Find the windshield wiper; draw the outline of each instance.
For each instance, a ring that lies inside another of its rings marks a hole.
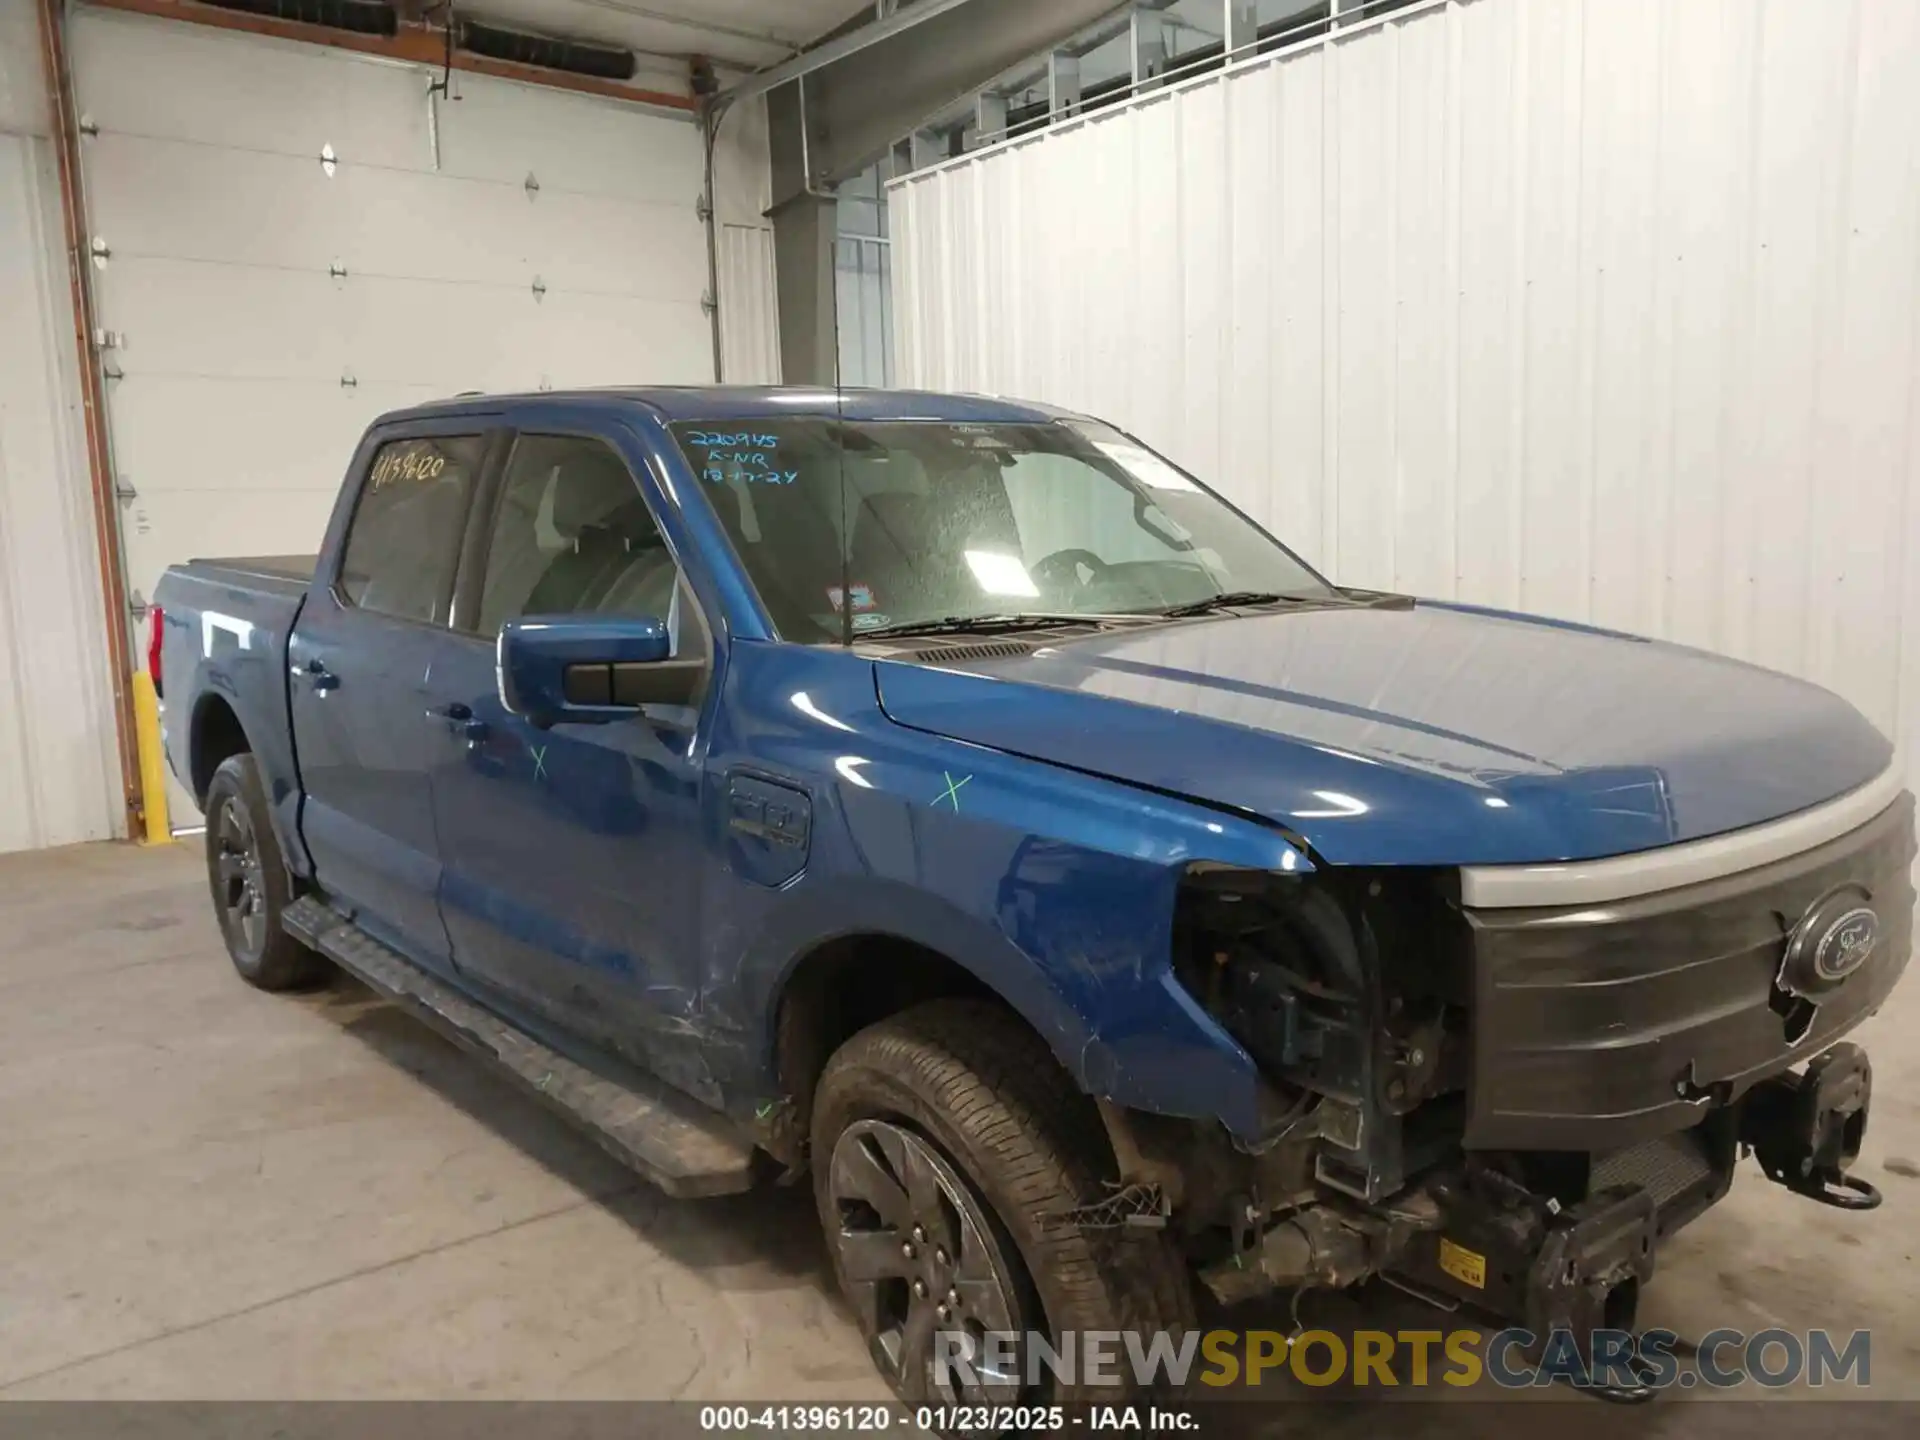
[[[1223,609],[1293,601],[1305,603],[1307,598],[1273,592],[1245,591],[1233,591],[1152,612],[1162,617],[1177,618],[1204,615]]]
[[[905,622],[855,630],[855,641],[886,638],[954,633],[992,633],[1028,629],[1038,629],[1072,625],[1096,625],[1107,617],[1096,615],[1048,613],[1008,613],[977,616],[950,616],[922,621]]]

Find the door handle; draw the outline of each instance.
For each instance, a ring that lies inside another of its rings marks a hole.
[[[338,676],[329,671],[319,657],[308,658],[303,670],[308,678],[312,689],[317,693],[326,693],[338,688],[340,682]]]
[[[430,717],[450,722],[450,729],[472,744],[484,741],[491,732],[487,721],[475,718],[472,708],[464,702],[454,701],[438,707],[430,707],[427,713]]]

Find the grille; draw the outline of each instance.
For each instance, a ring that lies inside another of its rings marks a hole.
[[[1468,1148],[1612,1151],[1697,1124],[1705,1112],[1833,1042],[1880,1004],[1907,963],[1912,921],[1913,798],[1904,794],[1882,814],[1849,834],[1795,857],[1719,879],[1601,907],[1464,912],[1472,932],[1474,979],[1473,1057],[1467,1136]],[[1803,1032],[1790,1028],[1771,1004],[1787,933],[1809,907],[1844,884],[1869,894],[1884,929],[1871,958],[1820,1003]]]

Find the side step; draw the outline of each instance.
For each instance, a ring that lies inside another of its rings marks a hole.
[[[752,1187],[753,1145],[723,1117],[643,1076],[628,1084],[607,1078],[565,1057],[369,935],[315,897],[295,899],[283,916],[283,929],[459,1045],[493,1063],[524,1090],[587,1132],[602,1148],[671,1196],[691,1198],[740,1193]]]

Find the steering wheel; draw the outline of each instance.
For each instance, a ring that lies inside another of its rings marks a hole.
[[[1029,567],[1029,574],[1047,590],[1056,592],[1070,588],[1077,590],[1091,585],[1113,567],[1089,550],[1082,548],[1067,548],[1049,554]],[[1081,580],[1079,570],[1083,565],[1090,573],[1087,579]]]

